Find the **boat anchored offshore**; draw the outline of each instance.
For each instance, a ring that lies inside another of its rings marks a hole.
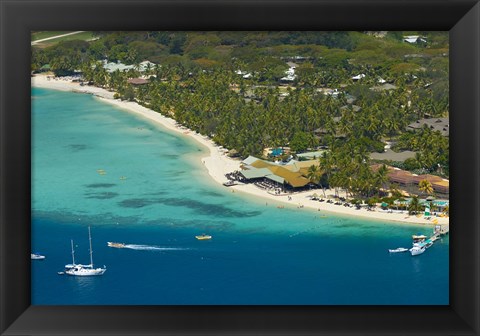
[[[65,272],[58,272],[58,274],[65,274],[75,276],[93,276],[102,275],[106,272],[106,267],[100,268],[95,268],[93,262],[93,253],[92,249],[91,236],[90,227],[88,227],[89,236],[90,254],[90,264],[86,265],[80,264],[75,263],[74,253],[75,254],[73,243],[73,240],[71,240],[72,256],[72,264],[65,265]]]
[[[212,236],[204,234],[200,235],[198,235],[194,237],[198,240],[209,240],[213,237]]]
[[[400,248],[393,249],[389,249],[389,252],[392,253],[396,253],[405,252],[409,250],[407,248],[399,247]]]
[[[31,260],[44,260],[45,258],[46,257],[38,253],[31,253]]]
[[[125,248],[125,244],[124,243],[108,242],[107,241],[107,245],[110,247],[117,248]]]

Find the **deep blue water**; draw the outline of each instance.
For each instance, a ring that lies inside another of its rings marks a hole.
[[[403,304],[438,305],[448,304],[449,282],[448,237],[438,242],[422,255],[413,258],[409,253],[389,254],[388,248],[409,247],[411,234],[430,234],[431,228],[346,217],[295,208],[278,209],[275,204],[236,193],[211,181],[199,159],[207,154],[204,148],[128,113],[101,102],[88,95],[54,91],[34,88],[32,94],[32,251],[38,251],[47,256],[45,261],[32,261],[32,305],[116,305],[239,304],[336,305]],[[97,266],[107,265],[107,271],[103,276],[82,278],[57,275],[65,264],[71,262],[70,239],[75,240],[76,262],[88,263],[88,225],[92,228],[94,261]],[[116,249],[107,247],[107,240],[142,245],[141,249]],[[206,232],[214,237],[209,241],[197,241],[194,236]]]

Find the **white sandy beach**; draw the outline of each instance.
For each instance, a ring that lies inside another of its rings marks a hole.
[[[108,103],[140,115],[160,124],[166,128],[192,138],[208,148],[210,152],[209,156],[201,159],[211,177],[220,184],[227,181],[226,174],[240,169],[240,161],[232,159],[225,155],[223,150],[206,137],[177,125],[175,121],[134,102],[129,102],[113,99],[114,93],[101,88],[90,86],[82,86],[78,83],[73,83],[69,80],[49,78],[43,74],[32,77],[32,85],[38,87],[91,94]],[[229,186],[232,191],[242,192],[265,198],[269,206],[283,206],[287,208],[299,208],[299,210],[307,208],[322,212],[329,212],[347,215],[364,217],[374,219],[416,224],[434,225],[432,219],[437,219],[439,224],[449,224],[449,218],[439,217],[433,217],[430,221],[421,216],[409,216],[407,212],[401,213],[389,213],[379,210],[369,211],[365,209],[357,210],[353,208],[310,200],[312,194],[323,195],[322,190],[315,190],[291,194],[290,199],[285,195],[279,196],[270,194],[252,184]],[[327,195],[334,194],[334,190],[326,190]]]

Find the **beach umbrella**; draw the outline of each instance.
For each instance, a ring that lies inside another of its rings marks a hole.
[[[383,202],[382,201],[381,207],[386,207],[389,205],[387,203]]]

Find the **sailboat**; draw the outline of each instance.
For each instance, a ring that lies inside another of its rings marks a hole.
[[[93,255],[90,226],[88,229],[89,234],[90,254],[90,264],[86,265],[80,264],[75,263],[75,254],[73,240],[71,240],[72,256],[72,264],[65,265],[65,271],[58,274],[64,273],[68,275],[77,276],[91,276],[102,275],[106,272],[106,267],[100,268],[95,268],[93,262]]]

